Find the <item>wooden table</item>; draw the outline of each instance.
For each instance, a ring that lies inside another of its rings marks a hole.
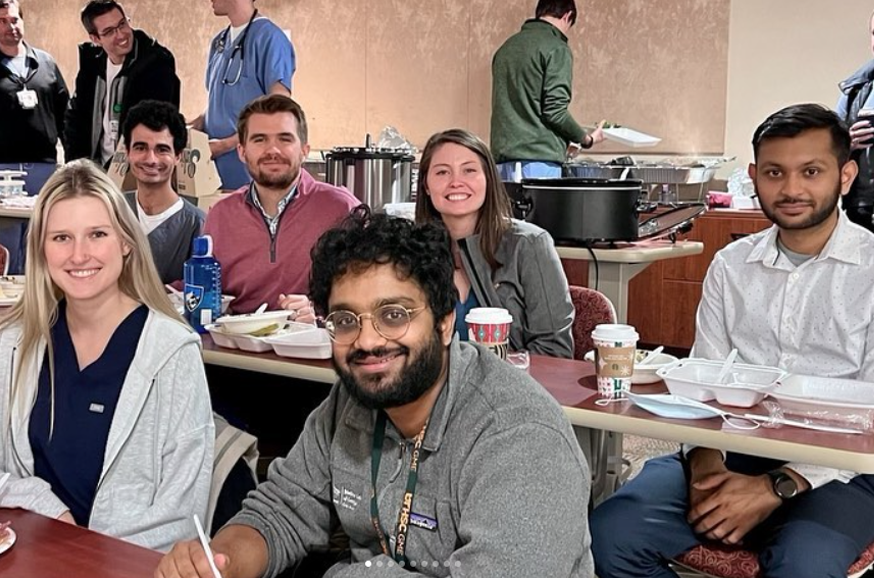
[[[11,521],[18,538],[10,550],[0,555],[0,576],[14,578],[150,578],[162,557],[161,553],[79,527],[54,520],[29,511],[17,509],[0,509],[0,521]]]
[[[655,240],[629,244],[615,248],[596,248],[590,253],[587,248],[557,246],[558,255],[563,259],[592,261],[592,252],[599,264],[597,272],[595,267],[588,267],[588,288],[596,288],[610,299],[616,309],[618,323],[627,322],[628,300],[628,286],[630,281],[654,262],[696,255],[704,251],[704,243],[694,241],[679,241],[675,244],[665,240]]]
[[[715,448],[752,455],[838,468],[864,473],[874,473],[874,434],[839,434],[787,427],[744,430],[725,425],[721,418],[701,420],[678,420],[662,418],[640,409],[629,402],[611,404],[606,407],[595,405],[598,395],[593,365],[586,362],[532,356],[531,375],[547,389],[562,406],[572,425]],[[646,386],[634,386],[633,392],[646,394],[666,392],[663,382]],[[740,412],[767,414],[762,408],[754,407]],[[737,413],[739,408],[713,405]]]
[[[865,473],[874,473],[874,434],[856,435],[819,432],[791,427],[765,428],[750,431],[727,427],[720,418],[704,420],[674,420],[661,418],[640,409],[629,402],[611,404],[605,407],[594,405],[598,397],[593,364],[586,362],[532,355],[530,373],[561,405],[571,424],[575,426],[706,446],[753,455],[839,468]],[[250,353],[216,347],[207,334],[204,340],[204,361],[208,363],[329,383],[334,383],[336,376],[329,360],[299,360],[280,357],[270,353]],[[641,393],[658,393],[666,391],[662,383],[651,386],[635,386],[634,391]],[[750,412],[767,413],[753,407]],[[737,408],[724,408],[730,411]]]

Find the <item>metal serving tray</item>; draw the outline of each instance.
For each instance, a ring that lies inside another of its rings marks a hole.
[[[629,166],[592,163],[566,163],[565,168],[565,175],[580,178],[615,179],[637,179],[646,184],[698,184],[705,183],[711,180],[717,170],[717,166],[685,167],[679,167],[667,165],[635,165]]]

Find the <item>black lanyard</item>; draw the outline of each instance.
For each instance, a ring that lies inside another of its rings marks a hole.
[[[374,431],[372,450],[372,461],[371,465],[372,475],[371,512],[372,523],[377,533],[384,554],[391,556],[398,564],[407,565],[407,560],[405,555],[410,516],[418,478],[418,471],[419,455],[428,425],[428,420],[414,440],[414,447],[411,457],[407,484],[397,522],[395,552],[391,553],[389,549],[385,533],[379,520],[379,511],[377,497],[377,481],[385,433],[387,417],[384,411],[379,411]]]

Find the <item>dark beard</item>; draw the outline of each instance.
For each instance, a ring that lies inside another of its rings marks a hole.
[[[841,186],[839,182],[835,188],[835,194],[829,203],[814,213],[806,220],[799,223],[786,223],[776,214],[776,210],[772,211],[770,207],[763,203],[761,205],[762,210],[768,219],[782,229],[791,230],[801,230],[815,227],[828,219],[835,210],[841,195]]]
[[[386,384],[374,391],[361,387],[352,374],[339,367],[335,360],[331,359],[335,369],[347,392],[362,405],[369,409],[383,409],[403,406],[418,399],[435,384],[443,368],[444,346],[439,334],[436,330],[427,346],[404,369],[396,381]],[[377,349],[370,352],[355,349],[348,354],[346,362],[350,365],[356,358],[371,355],[382,358],[399,350]],[[400,351],[409,355],[409,349],[401,347]]]
[[[274,176],[270,176],[265,172],[263,172],[256,168],[252,175],[254,181],[258,185],[272,189],[290,189],[299,175],[299,169],[296,171],[292,171],[282,174]]]

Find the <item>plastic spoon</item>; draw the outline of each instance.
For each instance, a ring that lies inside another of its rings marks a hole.
[[[257,315],[261,314],[265,312],[269,304],[265,302],[260,305],[253,314],[253,315]]]
[[[736,348],[733,348],[727,357],[723,364],[715,381],[716,384],[722,384],[729,373],[734,362],[738,352]]]
[[[659,346],[648,354],[643,360],[638,363],[638,365],[647,365],[651,362],[664,350],[664,346]]]

